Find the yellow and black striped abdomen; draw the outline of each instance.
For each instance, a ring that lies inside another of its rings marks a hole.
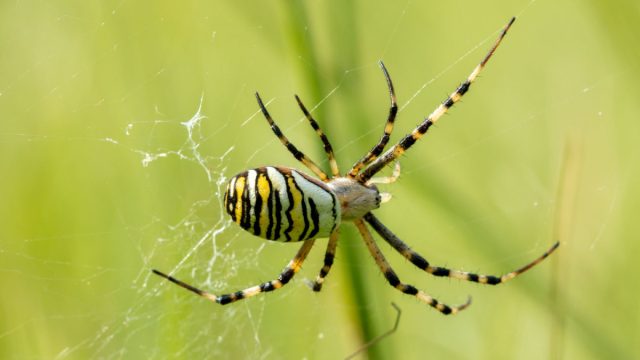
[[[265,239],[281,241],[301,241],[314,238],[328,237],[340,222],[340,206],[336,196],[325,184],[302,173],[290,168],[268,166],[245,171],[230,179],[224,197],[224,205],[227,212],[237,224],[246,230]]]

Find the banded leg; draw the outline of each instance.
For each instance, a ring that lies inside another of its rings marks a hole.
[[[202,297],[213,302],[224,305],[240,300],[257,295],[263,292],[268,292],[278,289],[287,284],[300,269],[305,259],[313,246],[315,239],[305,241],[299,251],[284,269],[277,279],[273,280],[229,294],[217,295],[201,290],[177,279],[169,275],[163,273],[153,268],[152,272]]]
[[[256,98],[258,102],[260,108],[263,114],[270,125],[272,130],[281,142],[297,160],[301,162],[321,179],[322,181],[327,182],[329,179],[327,175],[309,158],[295,147],[281,131],[279,127],[275,123],[268,112],[261,99],[258,93],[256,91]]]
[[[393,129],[396,115],[398,110],[397,101],[392,81],[386,68],[383,62],[381,60],[379,64],[383,72],[388,87],[391,103],[389,112],[383,135],[378,142],[366,155],[353,165],[347,176],[351,178],[355,178],[363,167],[367,165],[374,160],[383,152],[384,148],[388,142]]]
[[[295,98],[299,106],[312,127],[320,138],[323,143],[324,150],[327,155],[333,176],[340,176],[339,169],[334,154],[332,147],[328,139],[321,129],[318,124],[308,111],[300,99],[296,94]]]
[[[320,271],[320,272],[316,279],[311,285],[313,291],[319,292],[322,288],[323,283],[325,278],[328,274],[333,264],[335,257],[337,242],[339,237],[339,233],[336,229],[330,236],[325,254],[324,260],[324,264]]]
[[[385,166],[399,157],[424,135],[433,124],[437,121],[456,103],[466,94],[472,84],[476,79],[494,53],[515,20],[515,16],[503,29],[497,40],[481,62],[475,68],[465,81],[418,126],[409,134],[402,138],[399,142],[370,164],[370,166],[360,173],[357,177],[361,182],[365,183]]]
[[[394,234],[371,213],[367,213],[364,218],[384,240],[409,261],[417,267],[435,276],[443,277],[447,277],[484,284],[495,285],[506,282],[525,272],[545,259],[558,248],[560,242],[556,242],[553,246],[540,256],[531,262],[516,270],[500,276],[478,274],[456,270],[430,265],[426,259],[414,251]]]
[[[406,294],[415,296],[419,300],[429,305],[445,315],[455,314],[469,306],[471,301],[470,297],[467,302],[459,306],[451,307],[445,304],[441,303],[437,300],[424,292],[411,285],[402,283],[394,271],[388,263],[378,247],[375,243],[371,234],[362,220],[356,220],[355,223],[363,238],[365,243],[376,263],[391,286]]]

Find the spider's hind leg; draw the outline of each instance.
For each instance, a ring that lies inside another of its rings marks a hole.
[[[364,223],[361,219],[354,222],[361,234],[363,239],[373,258],[390,285],[402,292],[408,295],[413,295],[419,300],[434,308],[443,314],[447,315],[451,314],[455,314],[463,310],[469,306],[471,302],[470,297],[465,304],[457,306],[449,306],[440,302],[431,296],[409,284],[402,283],[394,271],[388,263],[378,247],[375,243],[371,234]]]
[[[478,274],[435,266],[430,265],[428,261],[418,253],[414,251],[394,234],[372,214],[369,213],[363,217],[384,240],[409,261],[417,267],[435,276],[455,278],[462,280],[492,285],[496,285],[506,282],[527,271],[545,259],[558,248],[560,242],[557,242],[549,249],[539,257],[522,267],[514,271],[499,276]]]
[[[287,284],[300,269],[303,263],[311,249],[314,243],[315,239],[305,241],[300,249],[293,259],[288,264],[281,273],[278,278],[273,280],[232,293],[220,295],[216,295],[199,289],[173,277],[157,270],[153,269],[153,273],[162,277],[206,299],[219,304],[224,305],[240,300],[257,295],[261,293],[276,290]]]

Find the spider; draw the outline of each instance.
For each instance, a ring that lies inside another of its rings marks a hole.
[[[425,258],[414,251],[385,226],[372,212],[389,198],[379,192],[375,183],[392,183],[399,177],[400,171],[397,159],[423,136],[434,123],[462,98],[494,53],[514,21],[515,17],[508,22],[489,51],[464,82],[441,104],[409,134],[383,153],[392,132],[398,109],[393,85],[388,72],[382,61],[378,62],[387,83],[391,104],[383,134],[379,141],[368,153],[355,163],[346,175],[341,175],[330,142],[297,95],[295,100],[322,142],[330,164],[331,178],[315,163],[290,142],[273,120],[257,92],[255,95],[259,106],[275,135],[294,157],[320,178],[318,180],[292,168],[273,166],[266,166],[245,171],[230,179],[224,197],[224,206],[231,218],[245,230],[265,239],[284,242],[295,241],[303,242],[301,248],[276,279],[229,294],[217,295],[204,291],[154,269],[154,273],[204,298],[223,305],[281,288],[288,283],[300,269],[317,238],[329,237],[324,259],[324,264],[312,285],[313,291],[319,291],[334,262],[341,222],[353,222],[360,233],[370,253],[389,284],[403,293],[414,296],[443,314],[455,314],[468,307],[471,299],[458,306],[449,306],[411,285],[402,282],[391,267],[380,250],[365,222],[394,249],[417,267],[434,276],[455,278],[483,284],[496,285],[510,280],[538,264],[559,247],[559,241],[538,258],[518,269],[500,276],[483,275],[431,265]],[[373,177],[393,161],[397,164],[391,176],[384,178]]]

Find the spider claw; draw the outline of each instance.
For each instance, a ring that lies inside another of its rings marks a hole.
[[[460,305],[452,307],[450,307],[450,311],[451,312],[445,313],[446,315],[451,314],[456,314],[461,311],[464,310],[471,305],[472,301],[472,300],[471,296],[468,296],[467,301],[464,303]]]
[[[468,296],[467,301],[463,304],[458,307],[459,310],[463,310],[470,306],[472,302],[472,297],[470,296]]]

